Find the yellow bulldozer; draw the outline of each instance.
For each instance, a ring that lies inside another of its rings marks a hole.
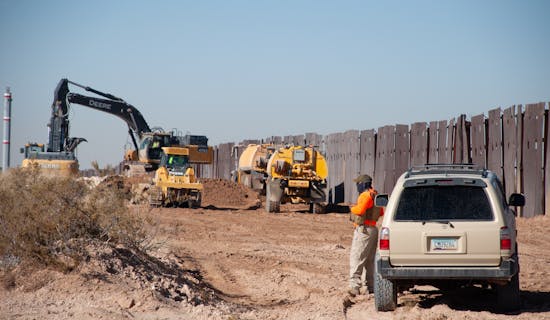
[[[324,213],[326,208],[326,192],[328,171],[328,167],[325,158],[315,147],[309,146],[287,146],[277,149],[271,156],[267,164],[266,197],[266,203],[265,207],[267,212],[280,212],[280,205],[284,203],[304,203],[309,204],[309,212],[316,213]]]
[[[212,163],[213,157],[213,148],[208,146],[189,145],[184,147],[162,147],[162,151],[159,166],[155,173],[153,184],[150,189],[149,196],[149,205],[156,207],[182,207],[197,208],[201,206],[202,194],[203,186],[195,174],[195,170],[191,164],[207,164]]]

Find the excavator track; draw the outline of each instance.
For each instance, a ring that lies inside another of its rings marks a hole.
[[[163,195],[162,190],[160,187],[152,185],[149,191],[149,205],[152,207],[161,207],[163,204]]]

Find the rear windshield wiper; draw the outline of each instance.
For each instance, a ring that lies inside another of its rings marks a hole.
[[[447,224],[452,228],[454,228],[454,226],[450,221],[446,220],[423,220],[422,223],[422,225],[424,225],[428,222],[433,223]]]

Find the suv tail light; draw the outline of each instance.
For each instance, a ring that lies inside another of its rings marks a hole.
[[[385,227],[383,228],[382,228],[380,232],[379,245],[380,250],[389,250],[390,246],[390,237],[389,228]]]
[[[501,227],[500,232],[500,249],[503,250],[511,250],[511,236],[508,227],[504,226],[505,227]]]

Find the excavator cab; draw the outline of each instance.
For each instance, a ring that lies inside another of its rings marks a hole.
[[[20,148],[20,153],[24,154],[24,158],[28,159],[29,158],[37,158],[39,153],[45,152],[44,151],[44,144],[36,143],[27,143],[24,148]]]
[[[158,165],[162,155],[162,148],[165,147],[171,146],[172,142],[172,137],[170,133],[158,133],[144,133],[144,137],[141,142],[139,150],[139,159],[154,166],[151,169],[155,169]]]

